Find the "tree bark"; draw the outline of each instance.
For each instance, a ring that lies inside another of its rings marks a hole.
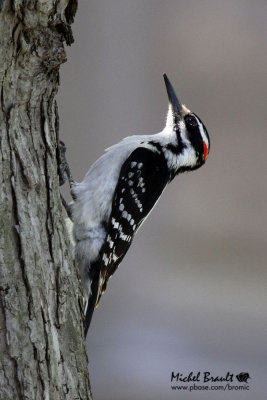
[[[81,295],[77,274],[72,262],[70,242],[66,231],[59,193],[58,164],[58,115],[55,97],[59,82],[59,67],[66,59],[64,41],[70,44],[73,40],[70,26],[76,10],[76,0],[0,0],[0,104],[0,320],[0,396],[1,400],[27,399],[31,400],[48,399],[91,399],[81,311]]]

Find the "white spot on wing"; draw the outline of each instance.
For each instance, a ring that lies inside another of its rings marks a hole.
[[[109,260],[106,254],[104,254],[103,257],[103,261],[105,266],[107,266],[109,262]]]
[[[109,234],[107,237],[107,241],[109,244],[109,245],[111,249],[114,245],[114,243],[111,238]]]
[[[117,229],[119,227],[119,223],[117,222],[116,222],[115,218],[112,218],[111,222],[114,228]]]

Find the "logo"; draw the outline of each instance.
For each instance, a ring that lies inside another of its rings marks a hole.
[[[242,372],[237,375],[236,376],[236,377],[239,382],[243,382],[248,383],[247,380],[252,378],[248,375],[250,374],[246,372]]]
[[[192,392],[193,391],[232,391],[230,392],[239,391],[246,391],[250,390],[250,386],[247,381],[251,378],[248,372],[241,372],[237,374],[231,371],[227,371],[221,374],[216,374],[212,372],[208,371],[191,371],[186,373],[182,373],[177,371],[172,371],[170,376],[171,380],[171,390]]]

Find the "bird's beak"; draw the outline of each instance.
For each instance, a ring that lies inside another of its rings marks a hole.
[[[183,108],[181,103],[177,97],[175,92],[166,74],[163,75],[165,83],[168,96],[170,104],[172,108],[174,115],[178,117],[179,120],[183,118]]]

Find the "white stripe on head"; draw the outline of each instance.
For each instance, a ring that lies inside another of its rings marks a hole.
[[[209,148],[209,140],[205,131],[203,124],[195,114],[194,115],[197,121],[199,129],[203,142],[205,142],[205,145],[206,143],[208,150]]]

